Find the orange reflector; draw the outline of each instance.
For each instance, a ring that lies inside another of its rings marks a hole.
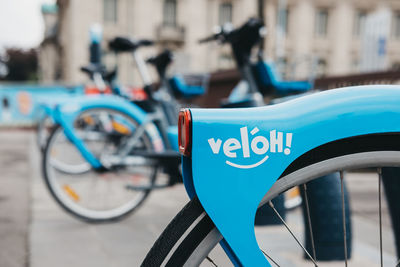
[[[129,129],[129,128],[122,124],[113,120],[112,122],[112,126],[114,130],[121,134],[125,135],[129,135],[131,133]]]
[[[74,201],[78,202],[80,199],[79,195],[68,185],[64,185],[63,188],[64,190]]]
[[[94,123],[94,119],[89,115],[87,115],[83,117],[83,121],[87,124],[89,125],[93,125]]]
[[[298,187],[297,186],[291,189],[286,193],[289,195],[286,195],[290,198],[292,198],[300,196],[300,191]]]

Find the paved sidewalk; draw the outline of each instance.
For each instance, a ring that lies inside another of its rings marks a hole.
[[[93,225],[78,221],[62,210],[51,197],[41,177],[40,160],[37,149],[33,144],[33,139],[30,150],[32,181],[32,220],[30,232],[30,267],[50,267],[54,266],[61,267],[84,267],[88,266],[105,267],[116,266],[120,267],[129,266],[139,266],[152,245],[165,227],[186,203],[188,199],[182,185],[177,186],[167,189],[153,191],[147,200],[136,212],[126,219],[118,223]]]
[[[158,236],[169,222],[188,200],[182,185],[166,189],[154,191],[140,209],[128,218],[120,222],[111,224],[90,225],[77,220],[62,210],[51,197],[42,180],[40,165],[40,155],[36,146],[33,132],[11,131],[2,131],[0,135],[0,165],[2,172],[0,180],[0,259],[0,267],[65,267],[138,266]],[[353,213],[353,231],[354,235],[353,258],[349,266],[379,266],[378,227],[376,214],[377,208],[376,175],[369,173],[349,173],[346,179],[351,196],[352,207],[358,211]],[[256,227],[256,233],[260,246],[279,259],[280,266],[311,266],[309,261],[304,261],[300,249],[282,226]],[[383,233],[385,266],[394,266],[395,258],[390,223],[384,210],[384,226]],[[301,241],[303,239],[303,224],[300,209],[289,213],[287,221]],[[210,256],[217,262],[218,266],[227,266],[231,265],[219,247]],[[343,266],[343,264],[322,262],[319,266]],[[205,266],[212,266],[206,262]]]
[[[26,163],[30,160],[27,151],[29,148],[29,140],[28,136],[25,132],[5,131],[0,131],[0,167],[1,171],[0,184],[0,266],[9,267],[17,267],[28,266],[28,246],[27,248],[30,211],[30,170]]]

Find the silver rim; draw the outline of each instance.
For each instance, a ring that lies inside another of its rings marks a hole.
[[[45,164],[48,179],[48,183],[57,199],[69,210],[72,211],[82,217],[92,220],[104,220],[116,218],[129,212],[137,206],[146,196],[149,192],[146,190],[142,190],[134,191],[134,197],[120,205],[110,208],[102,210],[96,210],[85,207],[75,201],[65,193],[58,178],[57,178],[55,173],[57,170],[54,165],[54,161],[48,160],[52,157],[49,154],[56,138],[51,138],[46,153],[47,160]],[[149,182],[154,180],[156,173],[154,166],[145,166],[145,168],[149,168],[151,175],[147,178]],[[83,172],[77,172],[82,175],[73,176],[69,175],[72,179],[80,180],[86,178],[82,178]],[[151,147],[151,143],[148,139],[145,147]],[[103,111],[108,112],[114,112],[126,117],[124,114],[117,112],[106,110]],[[90,165],[86,162],[80,166],[82,171],[84,166]],[[61,135],[62,133],[62,128],[58,128]],[[98,181],[98,174],[94,180]],[[71,174],[71,171],[63,173]],[[93,109],[91,111],[95,111],[98,109]],[[113,195],[117,197],[117,193]],[[130,119],[132,123],[134,122]]]
[[[370,167],[388,166],[395,167],[400,166],[400,152],[396,151],[378,151],[376,152],[369,152],[353,154],[334,158],[313,164],[296,171],[276,181],[273,187],[267,192],[259,206],[260,206],[268,202],[282,192],[294,186],[302,184],[319,177],[340,170],[356,169]],[[206,258],[215,246],[218,244],[222,237],[218,230],[215,227],[202,241],[198,247],[193,252],[186,262],[184,266],[199,266]],[[175,249],[179,246],[175,245],[163,262],[163,265],[169,261]],[[193,229],[199,220],[197,220],[188,229],[180,240],[184,240],[186,236],[190,233],[190,229]],[[204,212],[200,217],[204,217],[206,212]]]

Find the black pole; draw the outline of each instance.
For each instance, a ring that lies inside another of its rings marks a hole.
[[[265,1],[267,0],[257,0],[258,2],[258,16],[259,18],[263,23],[265,26],[265,18],[264,14],[265,6]],[[262,56],[264,51],[265,46],[264,41],[265,41],[265,37],[263,36],[259,44],[259,56]]]
[[[101,47],[99,43],[93,42],[90,45],[90,59],[89,57],[90,63],[95,64],[101,64]]]

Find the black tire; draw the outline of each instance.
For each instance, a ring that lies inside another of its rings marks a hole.
[[[123,219],[134,212],[137,208],[141,206],[148,196],[152,189],[141,190],[140,192],[142,196],[136,204],[136,205],[131,207],[127,210],[119,214],[111,216],[98,218],[99,217],[92,217],[83,213],[78,212],[71,207],[71,205],[66,204],[57,193],[51,182],[48,169],[49,159],[49,154],[50,147],[56,134],[60,130],[61,126],[57,124],[53,129],[49,137],[45,148],[42,155],[42,171],[45,183],[50,192],[52,196],[61,207],[68,213],[72,215],[76,218],[89,223],[102,223],[113,222],[118,221]],[[149,184],[153,185],[156,179],[158,170],[157,166],[155,166],[149,179]],[[151,144],[149,137],[145,133],[145,137],[147,144]]]
[[[49,136],[48,133],[46,136],[45,131],[47,130],[46,127],[46,121],[51,118],[47,115],[46,115],[39,119],[39,120],[36,127],[36,142],[38,147],[41,152],[43,152],[45,148],[47,142],[46,142]]]
[[[215,227],[212,221],[205,212],[198,199],[196,198],[187,203],[184,207],[169,224],[148,253],[141,265],[143,267],[160,267],[164,262],[166,267],[169,266],[183,266],[190,255],[198,245]],[[171,256],[170,253],[181,237],[185,236],[185,232],[188,236],[181,242]],[[186,233],[191,226],[193,228],[191,231]],[[169,256],[167,264],[165,262],[168,255]],[[199,220],[202,215],[204,217]]]
[[[281,193],[294,186],[315,180],[324,175],[340,170],[352,168],[395,166],[400,166],[400,144],[393,141],[399,138],[398,134],[389,134],[385,135],[374,135],[358,137],[336,141],[317,148],[303,155],[290,165],[268,193],[261,204],[272,199]],[[167,227],[147,255],[141,266],[145,267],[160,266],[197,266],[206,258],[208,254],[218,243],[222,238],[215,226],[196,198],[189,202]],[[311,152],[313,157],[309,158]]]

